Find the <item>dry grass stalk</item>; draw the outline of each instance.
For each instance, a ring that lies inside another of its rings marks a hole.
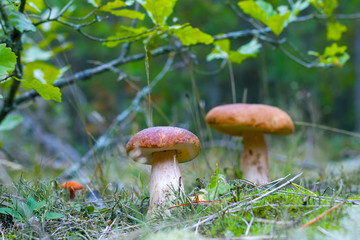
[[[298,231],[301,231],[318,221],[322,218],[330,213],[336,209],[342,206],[345,202],[341,202],[343,203],[340,203],[334,206],[325,212],[314,218],[299,228]]]

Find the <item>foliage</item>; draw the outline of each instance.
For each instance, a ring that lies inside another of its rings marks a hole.
[[[24,202],[14,199],[12,199],[12,205],[10,209],[10,207],[6,207],[0,208],[0,213],[6,214],[12,216],[16,221],[21,222],[25,222],[35,215],[38,215],[45,206],[46,205],[46,201],[44,200],[40,202],[36,202],[35,198],[29,197],[28,198],[25,204]],[[58,219],[64,217],[64,215],[56,212],[52,212],[51,211],[47,212],[44,212],[44,215],[45,219],[49,220]]]
[[[16,61],[16,56],[11,50],[11,49],[6,47],[6,44],[0,44],[0,77],[10,73],[11,74],[13,70],[14,72]]]
[[[207,58],[208,62],[215,59],[226,59],[232,62],[240,64],[248,58],[256,57],[262,45],[258,40],[258,37],[266,41],[262,34],[254,33],[256,38],[236,50],[230,50],[230,41],[226,34],[216,36],[223,38],[214,41],[214,37],[193,26],[189,23],[181,24],[170,24],[168,20],[172,17],[177,1],[125,1],[119,0],[103,2],[99,0],[87,1],[94,7],[85,18],[77,18],[81,20],[90,20],[80,24],[67,21],[66,17],[76,14],[76,5],[71,9],[72,2],[62,7],[59,14],[52,14],[51,7],[40,0],[31,0],[16,2],[2,0],[2,18],[4,23],[1,28],[4,34],[16,30],[21,34],[28,37],[23,41],[16,43],[5,34],[2,41],[6,42],[7,48],[2,43],[0,51],[7,51],[0,55],[4,58],[1,74],[2,78],[8,80],[21,81],[21,86],[26,89],[33,89],[46,100],[61,102],[61,96],[60,89],[53,84],[60,78],[59,69],[48,62],[56,55],[61,52],[70,50],[72,47],[71,43],[63,43],[58,46],[53,46],[51,50],[46,49],[52,41],[62,35],[53,31],[59,28],[59,24],[70,27],[79,32],[86,38],[102,42],[104,46],[113,48],[122,43],[129,43],[142,40],[146,45],[155,46],[160,39],[172,40],[172,36],[176,37],[184,46],[204,44],[212,44],[214,48]],[[291,23],[296,22],[298,16],[312,5],[317,11],[330,17],[338,6],[338,1],[315,1],[299,0],[294,2],[290,7],[286,5],[280,5],[275,8],[272,4],[262,0],[257,1],[248,0],[238,2],[238,7],[252,18],[259,21],[269,28],[278,37]],[[122,19],[135,19],[139,21],[140,26],[127,25],[125,20],[117,25],[112,35],[102,39],[85,32],[83,28],[104,22],[110,16]],[[334,65],[342,66],[350,56],[340,47],[341,51],[325,52],[321,55],[312,50],[312,55],[316,55],[318,63],[313,65],[323,67]],[[329,22],[327,26],[327,40],[340,41],[342,34],[348,29],[345,25],[329,17]],[[24,75],[20,72],[13,76],[11,74],[15,67],[15,58],[23,54],[26,60],[25,66],[20,67],[25,69]],[[42,42],[36,42],[30,33],[35,31],[42,32],[45,38]],[[152,27],[146,19],[145,15],[152,20]],[[14,48],[21,50],[14,54]],[[26,15],[26,11],[31,12],[33,15]],[[23,45],[27,46],[22,53]],[[41,63],[36,60],[46,61]]]
[[[5,239],[34,238],[75,239],[79,238],[110,239],[144,239],[166,234],[183,235],[182,229],[195,229],[198,234],[188,233],[190,239],[199,236],[220,238],[285,235],[290,238],[301,225],[322,213],[340,201],[349,201],[342,208],[330,214],[304,233],[304,238],[318,235],[317,225],[336,234],[346,227],[337,223],[354,213],[342,212],[359,199],[359,193],[353,189],[358,186],[359,174],[329,173],[321,165],[302,170],[307,176],[297,182],[270,195],[263,196],[287,179],[262,187],[252,185],[241,179],[233,179],[237,174],[238,151],[230,150],[239,146],[240,142],[219,135],[206,128],[203,120],[206,110],[215,105],[235,101],[268,103],[280,106],[289,111],[296,121],[323,122],[339,127],[354,128],[354,62],[350,61],[357,14],[347,15],[359,9],[357,0],[344,4],[338,0],[244,1],[89,0],[70,1],[40,0],[0,0],[0,126],[2,158],[0,162],[0,181],[7,183],[0,186],[0,222],[4,224],[1,233]],[[161,212],[153,219],[146,219],[148,195],[148,169],[129,164],[124,149],[128,136],[153,122],[157,125],[176,125],[186,127],[198,134],[204,147],[200,163],[187,166],[190,178],[184,180],[188,192],[195,193],[175,201],[172,209]],[[342,141],[297,125],[299,134],[283,145],[275,144],[278,155],[285,160],[272,169],[277,177],[296,172],[303,163],[329,160],[334,161],[359,154],[357,141],[350,140]],[[57,188],[57,181],[5,182],[9,178],[25,175],[38,180],[53,173],[61,177],[77,177],[88,183],[88,188],[97,192],[95,200],[84,190],[74,202],[68,202],[64,192]],[[34,219],[42,224],[38,230],[31,225]],[[200,202],[193,201],[199,193],[206,195]],[[213,142],[222,144],[227,148],[209,147]],[[233,80],[229,95],[229,78]],[[46,101],[34,101],[39,96]],[[20,165],[22,170],[15,170],[15,165]],[[193,181],[200,179],[197,187]],[[76,84],[75,88],[64,88]]]
[[[211,177],[209,184],[208,183],[205,189],[207,194],[206,196],[208,201],[209,200],[214,200],[219,198],[219,196],[229,193],[230,189],[230,187],[226,180],[225,176],[222,174],[220,174],[219,168],[217,164],[216,166],[215,173],[216,174]]]

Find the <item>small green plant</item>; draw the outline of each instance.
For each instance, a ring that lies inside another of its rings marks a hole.
[[[12,216],[14,220],[20,222],[24,222],[28,220],[33,216],[40,215],[45,215],[45,218],[48,220],[56,219],[64,217],[64,215],[60,213],[56,212],[48,211],[50,212],[44,211],[41,210],[46,206],[46,201],[42,200],[44,201],[37,202],[32,196],[28,197],[26,203],[22,201],[14,199],[12,199],[12,205],[9,206],[11,207],[6,207],[0,208],[0,213],[1,213]]]
[[[224,175],[220,173],[219,169],[218,164],[216,164],[215,175],[212,175],[211,178],[210,183],[208,183],[205,189],[207,193],[207,197],[206,195],[207,200],[214,200],[218,198],[218,197],[227,193],[230,191],[230,185],[228,184]]]

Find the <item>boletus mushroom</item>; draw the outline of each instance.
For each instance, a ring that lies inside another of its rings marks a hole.
[[[173,190],[179,191],[183,191],[183,185],[180,170],[178,164],[192,160],[199,154],[201,149],[198,137],[189,131],[181,128],[173,127],[152,127],[143,130],[134,135],[127,144],[126,149],[128,155],[134,160],[141,163],[152,165],[151,173],[150,188],[149,186],[150,197],[149,212],[151,212],[155,209],[164,208],[166,205],[166,199],[174,199]]]
[[[269,183],[269,171],[268,154],[264,134],[270,134],[287,135],[294,132],[294,126],[292,121],[288,114],[276,107],[267,105],[257,104],[229,104],[215,107],[208,112],[206,116],[206,121],[208,125],[217,131],[229,135],[243,137],[243,151],[240,163],[245,179],[258,184],[264,184]]]

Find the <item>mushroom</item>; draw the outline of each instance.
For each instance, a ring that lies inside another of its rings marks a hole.
[[[181,163],[189,161],[193,159],[199,154],[201,149],[198,137],[189,131],[181,128],[173,127],[152,127],[143,130],[134,135],[127,144],[126,149],[128,155],[135,161],[145,164],[152,165],[150,185],[149,187],[150,197],[149,212],[159,208],[164,208],[168,197],[170,201],[175,198],[173,190],[183,191],[183,185],[180,171],[178,163]]]
[[[243,145],[244,145],[242,157],[240,161],[243,170],[244,178],[258,184],[265,184],[269,182],[269,168],[267,147],[264,136],[265,133],[283,135],[287,135],[294,132],[294,126],[292,121],[288,114],[276,107],[259,104],[229,104],[227,105],[217,106],[209,111],[206,116],[206,122],[215,130],[222,133],[234,136],[243,136]]]
[[[78,182],[74,181],[68,181],[64,183],[61,186],[61,188],[68,189],[70,194],[70,199],[72,202],[75,198],[75,191],[83,189],[83,185]]]

